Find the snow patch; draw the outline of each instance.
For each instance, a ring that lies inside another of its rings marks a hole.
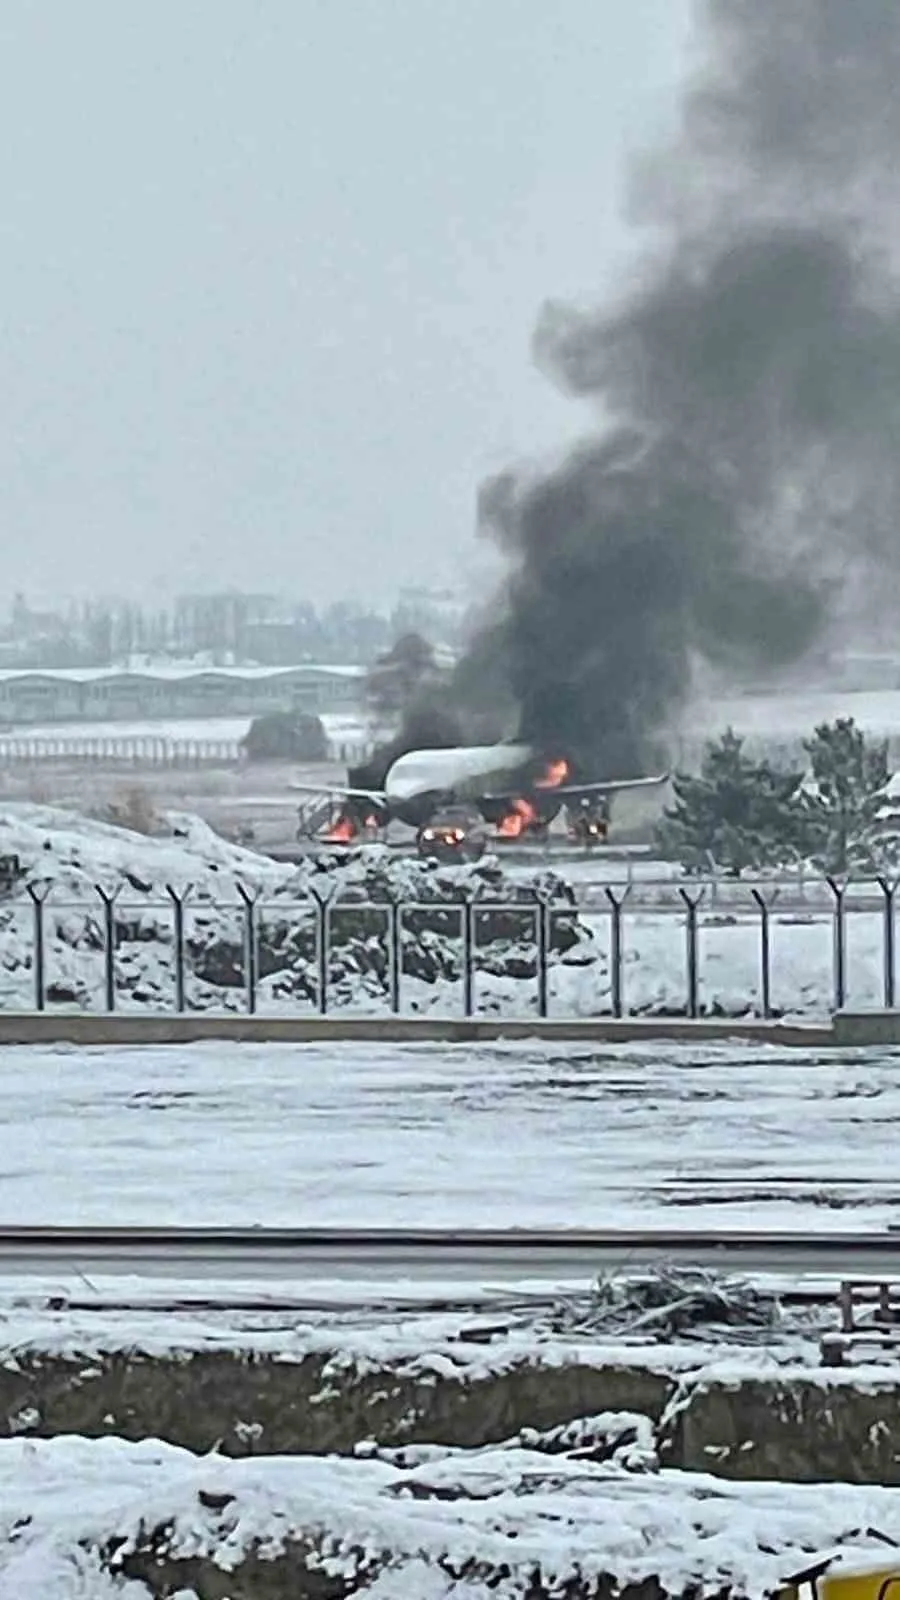
[[[212,1456],[202,1459],[164,1443],[64,1438],[38,1442],[0,1441],[0,1589],[18,1600],[106,1600],[111,1594],[147,1595],[143,1588],[119,1589],[103,1573],[128,1574],[135,1556],[162,1549],[169,1560],[212,1559],[221,1572],[235,1571],[254,1548],[274,1560],[291,1545],[311,1541],[308,1563],[324,1575],[376,1579],[381,1600],[485,1593],[510,1600],[539,1574],[542,1587],[556,1592],[578,1578],[594,1582],[611,1573],[621,1585],[657,1579],[668,1594],[731,1590],[749,1597],[769,1592],[818,1552],[839,1548],[873,1562],[887,1553],[871,1530],[900,1539],[900,1505],[895,1491],[833,1484],[803,1486],[730,1482],[670,1471],[644,1476],[608,1463],[542,1455],[524,1448],[451,1453],[408,1470],[371,1459],[272,1458],[228,1461]]]

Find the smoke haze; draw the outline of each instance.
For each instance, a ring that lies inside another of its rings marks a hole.
[[[900,288],[896,271],[895,190],[900,184],[900,9],[894,0],[706,0],[696,8],[701,64],[685,92],[675,146],[643,160],[632,184],[630,215],[647,233],[617,300],[588,313],[550,304],[540,319],[534,345],[538,363],[563,390],[594,408],[594,433],[548,474],[505,473],[483,487],[479,521],[510,562],[507,583],[460,669],[460,687],[490,681],[495,697],[517,707],[519,733],[547,752],[567,753],[589,774],[633,775],[646,764],[651,737],[670,723],[689,695],[694,656],[743,672],[800,660],[843,609],[869,615],[900,574]]]

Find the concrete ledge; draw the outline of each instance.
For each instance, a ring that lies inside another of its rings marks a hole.
[[[0,1011],[0,1046],[67,1043],[82,1046],[181,1045],[202,1041],[317,1043],[328,1041],[353,1041],[378,1043],[483,1042],[520,1039],[604,1044],[664,1040],[698,1043],[734,1040],[814,1048],[869,1041],[837,1037],[830,1023],[809,1025],[757,1019],[613,1018],[482,1018],[299,1016],[252,1016],[220,1013],[166,1014],[17,1013]],[[900,1043],[900,1013],[897,1038]]]
[[[845,1047],[886,1046],[900,1046],[900,1009],[873,1009],[866,1010],[842,1010],[835,1013],[833,1019],[834,1044]]]

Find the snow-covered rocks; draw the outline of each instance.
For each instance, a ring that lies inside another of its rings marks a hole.
[[[166,836],[153,838],[48,808],[21,806],[0,811],[0,855],[18,863],[0,892],[0,1005],[28,1007],[34,1002],[35,918],[41,919],[44,957],[41,980],[48,1003],[82,1007],[103,1005],[111,971],[117,1006],[170,1009],[183,981],[186,1004],[193,1009],[244,1009],[250,976],[260,1005],[319,1006],[323,979],[327,974],[327,1005],[383,1006],[391,988],[394,941],[401,952],[399,981],[406,986],[404,1008],[415,1009],[435,986],[460,984],[467,938],[482,972],[512,984],[535,977],[537,920],[542,902],[555,908],[547,923],[549,958],[593,958],[592,936],[574,908],[572,890],[554,873],[511,880],[491,858],[471,867],[441,868],[376,847],[323,855],[297,866],[277,863],[226,842],[194,816],[169,815]],[[466,904],[477,901],[467,926]]]
[[[832,1555],[839,1540],[846,1541],[843,1561],[890,1564],[890,1543],[900,1535],[896,1491],[840,1485],[733,1484],[676,1472],[645,1476],[602,1463],[519,1450],[477,1452],[402,1470],[375,1460],[276,1458],[229,1462],[213,1456],[200,1459],[163,1443],[58,1439],[0,1443],[0,1592],[20,1600],[105,1600],[205,1594],[315,1595],[328,1600],[365,1592],[375,1600],[455,1600],[567,1594],[574,1600],[606,1600],[614,1594],[659,1600],[693,1593],[750,1598],[773,1593],[819,1551]]]
[[[0,1593],[21,1600],[191,1594],[345,1595],[531,1596],[600,1600],[645,1583],[656,1600],[689,1592],[751,1597],[771,1592],[816,1551],[878,1549],[900,1531],[895,1484],[896,1387],[891,1370],[821,1368],[814,1336],[837,1317],[837,1305],[782,1306],[746,1283],[667,1274],[561,1300],[482,1296],[470,1307],[288,1311],[132,1307],[80,1285],[77,1305],[9,1299],[2,1305],[6,1354],[0,1368]],[[647,1327],[647,1307],[670,1309],[680,1334],[669,1343],[671,1317]],[[747,1313],[754,1326],[720,1322]]]

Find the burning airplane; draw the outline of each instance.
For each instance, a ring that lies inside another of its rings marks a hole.
[[[336,824],[337,837],[359,836],[368,818],[410,820],[426,849],[447,806],[468,804],[500,838],[517,839],[542,829],[564,804],[587,839],[603,832],[602,804],[616,790],[645,788],[664,779],[581,784],[584,775],[641,772],[692,699],[697,661],[734,680],[774,675],[834,636],[893,624],[900,570],[900,475],[897,446],[900,301],[893,177],[900,136],[900,10],[896,0],[698,0],[702,47],[668,145],[640,164],[638,252],[621,287],[595,308],[547,305],[534,338],[539,363],[572,398],[588,405],[588,434],[549,467],[514,467],[481,486],[478,520],[507,567],[444,692],[431,676],[394,742],[349,778]],[[476,745],[500,730],[516,730],[517,745]]]
[[[380,836],[391,820],[414,826],[420,854],[467,858],[483,849],[488,839],[507,840],[542,837],[565,805],[574,814],[573,833],[586,844],[605,838],[608,797],[615,792],[665,785],[668,775],[620,780],[578,782],[566,758],[540,759],[530,745],[522,743],[412,750],[400,756],[388,767],[381,790],[352,784],[328,791],[331,808],[328,825],[317,837],[330,844],[351,844]],[[324,790],[307,789],[308,793],[323,797]]]

